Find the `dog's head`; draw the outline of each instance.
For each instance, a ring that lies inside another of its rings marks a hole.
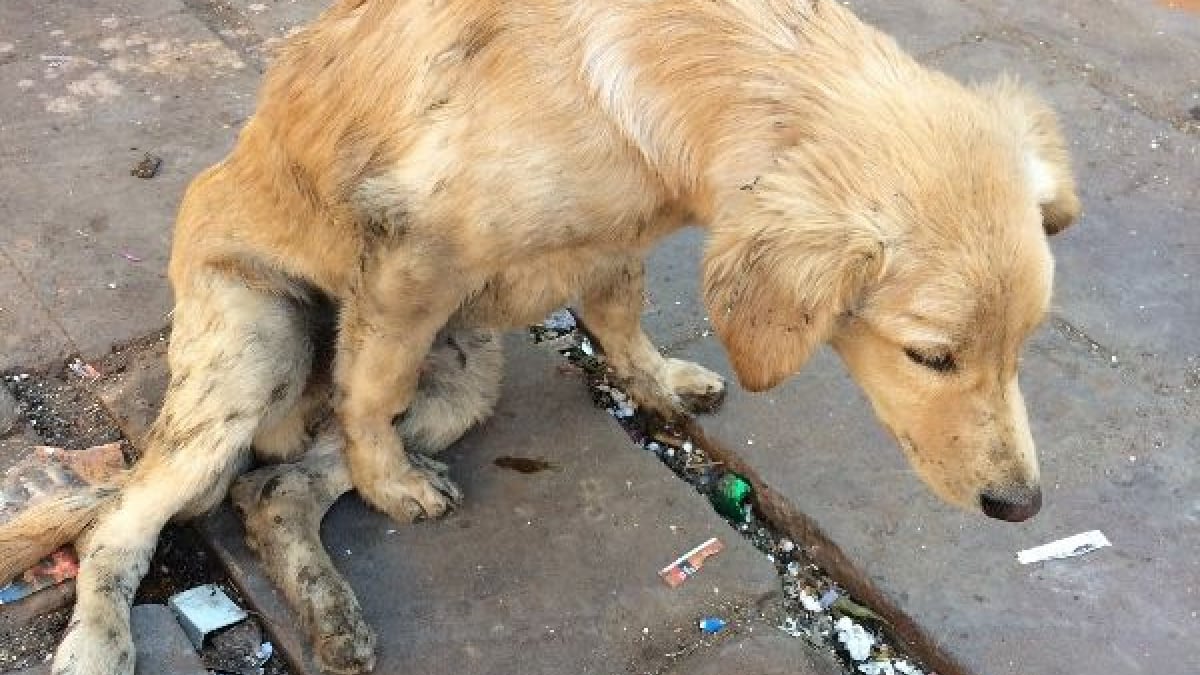
[[[815,138],[794,148],[716,219],[706,256],[704,290],[709,313],[743,387],[755,391],[771,388],[799,369],[821,343],[831,342],[922,479],[945,500],[1005,520],[1022,521],[1037,513],[1041,502],[1038,465],[1017,376],[1021,346],[1047,313],[1054,267],[1046,238],[1073,223],[1080,211],[1065,146],[1052,111],[1010,81],[970,90],[954,88],[941,105],[896,105],[884,124],[865,119],[847,123],[844,138]]]

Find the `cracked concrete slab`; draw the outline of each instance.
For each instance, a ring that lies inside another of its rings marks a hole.
[[[0,9],[0,25],[39,27],[8,40],[13,46],[0,70],[0,122],[0,182],[7,188],[0,204],[0,246],[36,298],[65,330],[72,345],[88,356],[106,351],[110,345],[146,334],[163,325],[170,303],[165,267],[175,209],[187,182],[201,169],[220,158],[232,143],[238,126],[249,113],[258,75],[176,2],[6,5]],[[29,340],[21,361],[29,366],[61,355],[53,339],[42,344]],[[158,174],[149,180],[131,175],[131,168],[148,152],[163,159]]]
[[[762,624],[750,626],[739,635],[711,648],[698,651],[670,669],[666,675],[727,675],[731,673],[762,675],[832,675],[844,672],[842,667],[831,654],[814,652],[796,639],[782,633],[775,627]]]
[[[3,298],[0,302],[0,372],[44,362],[64,356],[72,350],[70,339],[49,313],[13,264],[4,247],[0,244],[0,287],[3,291]],[[0,195],[0,206],[5,198]]]
[[[1100,2],[1085,0],[1057,0],[1035,3],[1013,1],[967,0],[986,15],[990,33],[1035,48],[1038,61],[1060,60],[1091,72],[1099,88],[1111,95],[1194,133],[1200,132],[1200,120],[1189,111],[1200,103],[1200,15],[1193,3],[1164,0],[1107,0]]]
[[[986,18],[981,10],[961,0],[924,0],[914,3],[899,3],[887,0],[852,0],[846,3],[860,18],[889,34],[904,48],[914,55],[927,54],[964,40],[971,40],[986,29]],[[936,26],[938,30],[930,30],[930,26]]]
[[[662,466],[654,456],[636,447],[607,416],[594,409],[578,376],[557,375],[558,355],[516,337],[506,344],[509,361],[503,395],[495,416],[448,451],[451,473],[467,494],[465,505],[448,519],[399,527],[351,496],[338,503],[324,522],[323,537],[337,565],[357,592],[367,619],[381,635],[378,672],[467,673],[659,673],[702,639],[695,620],[710,613],[731,617],[770,601],[781,589],[772,564],[715,514],[704,498]],[[226,513],[207,525],[213,543],[244,579],[259,577],[249,585],[248,595],[284,634],[285,645],[304,647],[308,642],[262,580],[255,561],[242,546],[240,528]],[[715,535],[728,547],[679,588],[668,588],[656,573],[683,552]],[[501,456],[535,457],[551,463],[552,469],[529,476],[499,467],[494,461]],[[801,674],[808,646],[793,640],[780,658],[794,662]]]

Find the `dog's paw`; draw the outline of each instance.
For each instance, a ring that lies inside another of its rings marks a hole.
[[[375,652],[376,638],[374,633],[360,616],[345,617],[344,630],[317,636],[315,640],[315,654],[318,665],[323,671],[337,675],[358,675],[372,671],[375,665]]]
[[[725,397],[726,391],[726,382],[722,376],[710,370],[692,362],[670,357],[665,363],[666,386],[673,394],[685,411],[695,413],[709,413],[719,408]]]
[[[409,470],[396,477],[378,480],[369,486],[359,486],[360,491],[368,502],[398,522],[407,523],[429,518],[438,518],[462,502],[462,490],[448,478],[448,466],[418,453],[409,453]]]
[[[129,628],[113,621],[109,623],[73,619],[68,625],[54,659],[51,672],[55,675],[134,675],[135,651]]]

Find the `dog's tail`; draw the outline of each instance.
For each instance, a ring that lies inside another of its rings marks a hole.
[[[35,565],[38,561],[58,548],[75,541],[105,507],[118,495],[123,476],[117,483],[100,486],[90,486],[77,491],[52,496],[32,504],[13,519],[0,525],[0,586],[7,583]]]

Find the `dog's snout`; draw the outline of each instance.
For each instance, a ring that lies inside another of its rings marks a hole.
[[[985,491],[980,496],[980,504],[983,512],[989,517],[1010,522],[1022,522],[1034,516],[1039,512],[1042,502],[1042,494],[1040,488],[1035,486],[999,491]]]

